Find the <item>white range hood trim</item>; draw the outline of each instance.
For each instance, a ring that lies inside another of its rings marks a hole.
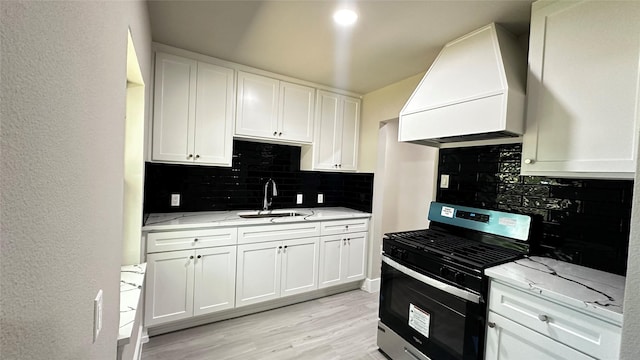
[[[447,43],[400,112],[399,141],[407,141],[436,146],[440,143],[454,142],[481,138],[488,139],[523,135],[524,127],[526,55],[513,36],[498,26],[492,23],[455,40]],[[436,89],[444,89],[443,93],[448,93],[448,99],[437,99],[440,95]],[[477,66],[471,60],[475,55],[482,60]],[[458,74],[479,74],[477,78],[470,76],[458,76]],[[465,95],[459,95],[455,89],[460,89]]]

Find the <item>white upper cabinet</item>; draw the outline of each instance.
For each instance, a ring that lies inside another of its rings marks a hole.
[[[315,134],[313,164],[315,170],[352,171],[357,170],[357,162],[360,115],[360,100],[342,95],[319,90],[317,97]]]
[[[157,52],[156,57],[153,128],[152,161],[231,166],[232,156],[233,124],[235,95],[234,90],[234,70],[173,55]]]
[[[635,170],[639,120],[640,80],[640,2],[607,2],[585,1],[575,2],[543,1],[533,4],[530,40],[528,90],[527,123],[523,140],[522,175],[567,176],[605,178],[633,178]]]
[[[313,137],[314,89],[309,87],[290,83],[250,73],[239,71],[238,76],[238,96],[236,126],[235,134],[242,137],[265,139],[272,141],[278,141],[300,143],[310,143]]]
[[[258,137],[273,138],[277,136],[278,100],[279,98],[279,81],[266,77],[243,72],[238,72],[238,94],[236,128],[235,134],[253,137]]]
[[[282,81],[280,81],[280,103],[278,121],[278,130],[283,133],[279,137],[298,142],[309,143],[313,142],[314,97],[316,91],[312,88]]]

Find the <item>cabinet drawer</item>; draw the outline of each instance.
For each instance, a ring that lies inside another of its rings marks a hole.
[[[544,335],[581,351],[588,355],[602,359],[613,359],[619,357],[621,329],[617,326],[564,306],[542,298],[532,293],[528,293],[505,285],[498,282],[491,281],[489,306],[490,310],[509,319],[536,331]]]
[[[347,233],[360,232],[368,232],[368,219],[364,219],[360,218],[360,219],[339,220],[333,221],[321,222],[321,235],[334,235]]]
[[[305,223],[288,224],[268,225],[250,226],[238,228],[238,243],[243,244],[293,239],[319,236],[320,232],[320,222],[303,222]]]
[[[201,230],[175,231],[151,233],[147,234],[147,253],[179,250],[184,250],[218,246],[236,245],[237,239],[237,227],[228,227],[226,228],[220,228]]]

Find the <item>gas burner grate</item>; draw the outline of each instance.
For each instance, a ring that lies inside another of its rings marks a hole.
[[[513,249],[503,248],[459,237],[448,233],[435,230],[417,230],[413,231],[409,231],[387,234],[388,237],[417,249],[436,253],[465,263],[479,269],[515,259],[521,256],[521,252]]]

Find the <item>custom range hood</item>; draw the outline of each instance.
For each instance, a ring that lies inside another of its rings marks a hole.
[[[399,119],[399,140],[435,146],[445,143],[521,136],[524,128],[526,68],[527,63],[526,52],[514,36],[493,23],[446,44],[401,111]]]

